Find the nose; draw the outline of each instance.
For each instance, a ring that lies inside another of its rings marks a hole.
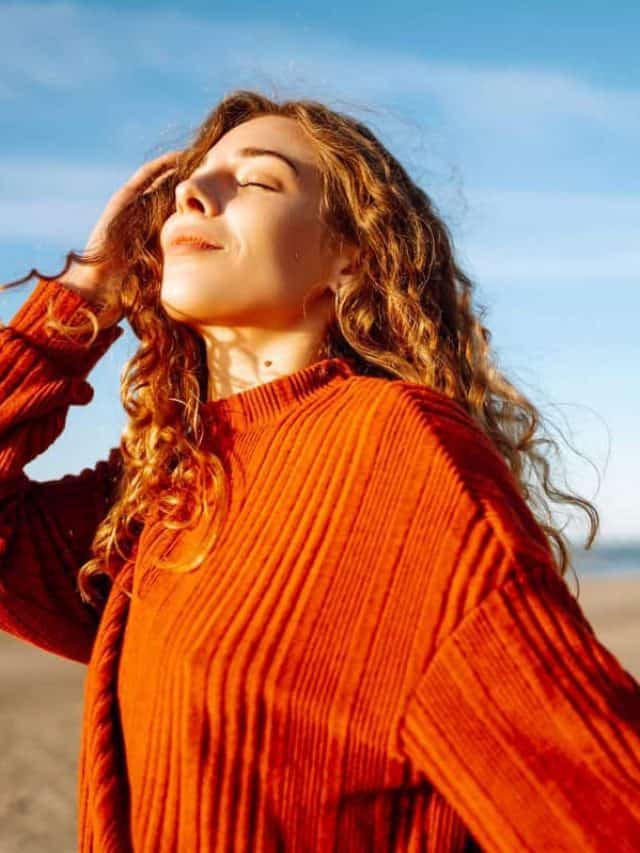
[[[199,180],[192,176],[183,181],[177,186],[175,191],[176,203],[176,210],[179,214],[191,210],[197,210],[202,213],[209,216],[213,215],[217,209],[217,205],[210,192],[206,192],[203,188]]]

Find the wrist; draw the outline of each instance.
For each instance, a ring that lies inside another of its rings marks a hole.
[[[75,292],[90,304],[99,321],[100,328],[106,328],[118,323],[122,317],[122,313],[115,306],[105,303],[104,299],[98,286],[95,282],[88,279],[84,279],[74,276],[74,280],[60,279],[59,283],[66,288]]]

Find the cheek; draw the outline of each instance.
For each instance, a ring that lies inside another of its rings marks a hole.
[[[263,226],[261,238],[263,248],[272,255],[275,262],[285,270],[308,271],[309,277],[313,277],[321,262],[320,247],[321,228],[317,218],[311,216],[305,208],[290,210]]]

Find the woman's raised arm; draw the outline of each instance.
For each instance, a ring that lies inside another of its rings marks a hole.
[[[0,328],[0,629],[51,652],[82,662],[88,662],[98,621],[97,613],[82,600],[76,586],[77,569],[90,558],[90,546],[97,527],[111,505],[121,465],[120,449],[113,447],[108,458],[79,473],[44,482],[32,481],[24,472],[24,466],[47,449],[64,429],[69,405],[86,405],[93,398],[93,389],[86,379],[89,371],[125,329],[115,324],[100,331],[90,350],[57,335],[48,337],[44,329],[47,305],[52,298],[57,318],[69,320],[77,309],[88,304],[80,293],[59,282],[41,280],[9,324]]]

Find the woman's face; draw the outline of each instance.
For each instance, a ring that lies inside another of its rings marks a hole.
[[[164,261],[160,300],[170,317],[194,326],[218,325],[286,329],[302,316],[303,299],[313,287],[315,296],[307,302],[306,314],[326,308],[333,295],[322,288],[337,269],[335,256],[329,253],[326,243],[327,233],[318,216],[321,182],[312,147],[295,120],[278,116],[260,116],[230,130],[214,145],[192,175],[176,187],[176,211],[165,222],[160,235]],[[169,242],[176,227],[191,231],[222,248],[172,251]],[[274,155],[246,156],[241,150],[248,147],[272,149],[290,160],[293,167]]]

